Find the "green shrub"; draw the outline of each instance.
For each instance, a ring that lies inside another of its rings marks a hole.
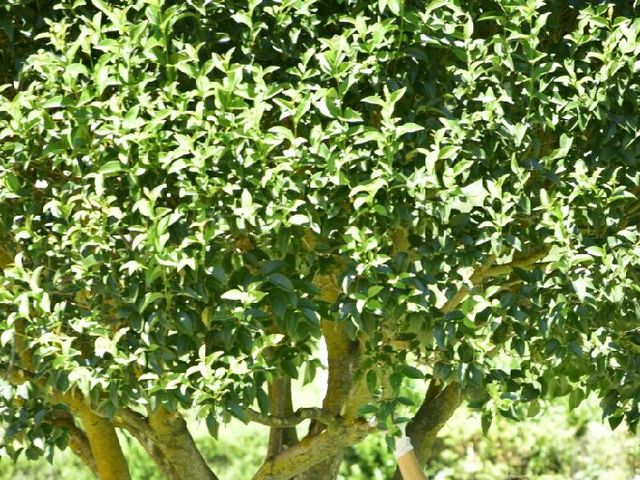
[[[464,399],[481,411],[483,428],[502,416],[513,420],[539,416],[542,399],[568,396],[571,409],[594,394],[610,427],[638,425],[640,389],[640,255],[639,16],[636,2],[545,2],[541,0],[267,0],[65,0],[57,2],[4,2],[0,54],[8,67],[0,101],[0,420],[3,457],[36,459],[69,444],[104,477],[122,476],[147,464],[128,466],[114,431],[126,430],[146,447],[166,474],[208,479],[215,477],[187,429],[183,417],[197,417],[213,435],[229,419],[285,426],[290,442],[293,427],[310,415],[315,420],[300,448],[284,453],[279,440],[255,477],[335,477],[342,452],[368,435],[396,432],[397,412],[408,406],[417,417],[407,428],[417,442],[435,433]],[[322,340],[327,345],[329,378],[326,401],[314,410],[292,412],[286,384],[318,367],[315,348]],[[413,402],[399,394],[409,380],[430,385],[426,395]],[[375,442],[361,447],[370,460],[359,466],[363,476],[375,472]],[[85,445],[110,441],[109,455],[95,457]],[[375,414],[380,429],[365,421]],[[556,453],[541,456],[549,466]]]

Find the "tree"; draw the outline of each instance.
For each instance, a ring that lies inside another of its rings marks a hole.
[[[396,408],[410,402],[398,393],[406,378],[428,382],[427,394],[407,427],[421,460],[426,461],[437,432],[463,400],[482,411],[486,429],[496,413],[515,419],[539,414],[541,399],[569,395],[572,406],[595,392],[612,427],[624,420],[635,430],[639,417],[638,236],[640,177],[638,165],[638,10],[630,1],[590,6],[536,0],[433,2],[416,0],[264,1],[68,0],[49,12],[48,28],[37,37],[45,46],[28,56],[13,90],[0,100],[0,290],[3,455],[36,457],[68,445],[103,480],[130,478],[115,429],[125,430],[139,441],[168,479],[216,479],[188,432],[184,414],[204,419],[212,432],[230,417],[271,426],[268,455],[254,479],[335,479],[344,449],[381,429],[396,433]],[[328,352],[328,394],[316,408],[292,410],[291,380],[320,368],[314,346],[324,341]],[[308,434],[299,440],[293,427],[310,419]]]

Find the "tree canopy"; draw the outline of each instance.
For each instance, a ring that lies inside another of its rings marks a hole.
[[[14,0],[3,7],[8,19],[0,22],[0,54],[9,76],[0,101],[0,338],[2,455],[36,457],[68,445],[104,480],[129,478],[114,429],[124,429],[139,440],[168,479],[216,479],[191,438],[183,416],[196,415],[213,432],[231,417],[272,426],[267,459],[253,479],[335,479],[344,449],[380,428],[394,434],[397,407],[411,403],[399,393],[407,378],[430,384],[423,404],[413,406],[408,430],[423,461],[438,431],[462,400],[481,410],[486,428],[497,413],[515,419],[539,414],[541,399],[569,395],[572,406],[595,393],[612,428],[625,419],[634,430],[640,417],[640,339],[638,302],[640,193],[639,142],[640,19],[636,2],[547,2],[540,0],[370,1],[64,0],[52,9]],[[320,365],[316,345],[324,341],[328,352],[328,392],[315,408],[292,410],[291,378],[312,379]],[[299,442],[293,426],[310,419],[309,434]]]

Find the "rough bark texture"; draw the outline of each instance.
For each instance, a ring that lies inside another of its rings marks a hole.
[[[411,439],[417,457],[422,465],[428,460],[431,454],[434,442],[440,430],[453,414],[462,401],[462,394],[460,386],[455,382],[443,388],[434,384],[430,385],[423,403],[411,422],[407,426],[406,433]],[[393,480],[404,480],[397,469]]]
[[[96,476],[99,476],[97,464],[91,450],[91,446],[86,436],[80,429],[74,428],[76,429],[69,429],[68,436],[69,434],[69,447]]]
[[[9,265],[13,262],[13,255],[6,248],[6,246],[0,246],[0,270],[3,270]]]
[[[175,472],[179,480],[219,480],[209,467],[199,451],[191,435],[183,418],[177,412],[171,412],[161,407],[149,415],[149,422],[155,443]]]
[[[345,423],[332,429],[323,431],[318,434],[309,436],[300,441],[297,445],[287,449],[274,458],[265,462],[255,475],[252,480],[287,480],[295,477],[303,472],[307,472],[312,467],[331,455],[348,447],[360,441],[368,435],[372,427],[363,421],[357,421],[353,423]]]

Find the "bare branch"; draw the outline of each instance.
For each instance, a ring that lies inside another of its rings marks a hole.
[[[534,268],[539,265],[538,262],[546,257],[549,252],[549,248],[545,248],[545,249],[533,252],[523,257],[517,258],[508,263],[499,265],[491,266],[483,272],[481,274],[477,281],[478,283],[486,279],[511,273],[514,269],[518,268],[526,270]]]
[[[245,409],[244,414],[246,420],[272,427],[281,428],[294,427],[303,421],[308,419],[315,420],[328,426],[337,425],[338,419],[332,415],[327,413],[320,408],[301,408],[295,411],[293,415],[284,417],[276,417],[262,414],[252,409]]]

